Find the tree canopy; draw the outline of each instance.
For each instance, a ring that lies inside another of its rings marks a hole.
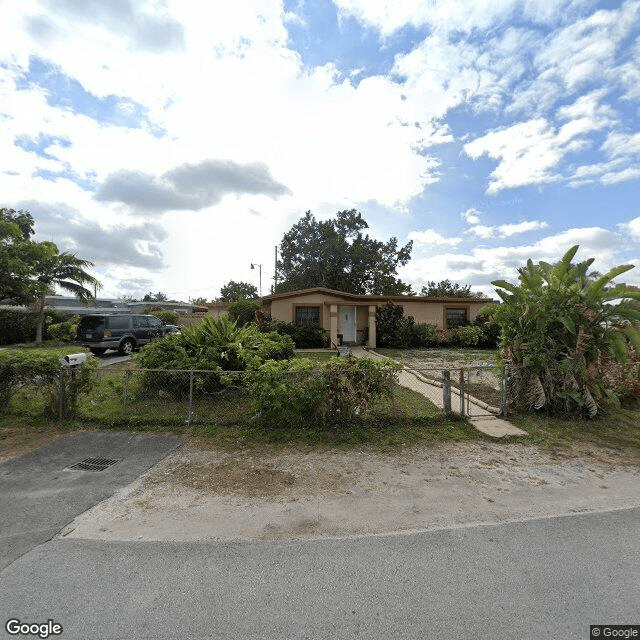
[[[476,294],[472,293],[470,285],[461,285],[447,279],[438,282],[432,281],[428,281],[427,286],[423,286],[421,290],[421,295],[428,297],[476,297]]]
[[[164,292],[159,291],[155,293],[151,292],[146,294],[143,298],[142,302],[160,302],[167,301],[168,297]]]
[[[0,212],[0,300],[18,304],[28,303],[34,296],[33,282],[31,278],[30,259],[34,220],[30,213],[1,207]]]
[[[397,268],[407,263],[411,258],[412,242],[399,249],[397,240],[394,236],[386,242],[379,241],[362,232],[369,226],[360,213],[353,209],[338,212],[333,220],[319,221],[309,211],[284,235],[279,248],[279,258],[277,264],[278,283],[276,293],[316,287],[323,287],[358,294],[412,295],[411,286],[401,281],[397,276]]]
[[[5,208],[0,208],[0,300],[7,300],[16,304],[35,304],[38,311],[38,326],[35,341],[41,341],[44,318],[44,306],[45,296],[55,293],[56,287],[72,293],[82,299],[92,298],[94,292],[84,285],[99,287],[99,282],[85,270],[94,264],[67,252],[60,252],[56,244],[50,241],[36,242],[32,240],[34,220],[29,212]]]
[[[231,280],[221,288],[220,296],[217,301],[224,302],[234,302],[240,299],[245,299],[250,300],[258,298],[258,289],[253,285],[244,281],[236,282]]]

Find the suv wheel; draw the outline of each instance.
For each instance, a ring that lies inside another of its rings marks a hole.
[[[135,345],[134,341],[129,338],[124,340],[120,343],[118,351],[122,355],[129,355],[133,352]]]

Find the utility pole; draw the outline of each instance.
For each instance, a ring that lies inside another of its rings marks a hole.
[[[278,248],[276,244],[275,249],[275,253],[274,274],[274,292],[277,287],[278,281],[277,267],[278,255]]]
[[[257,264],[251,263],[251,269],[255,269],[256,265],[259,269],[259,289],[260,297],[262,297],[262,266],[261,264]]]

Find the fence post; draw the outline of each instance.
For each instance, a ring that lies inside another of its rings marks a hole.
[[[460,413],[463,417],[465,414],[464,387],[464,371],[461,367],[459,377],[460,408]]]
[[[189,403],[187,420],[186,422],[187,426],[191,426],[193,415],[193,369],[188,373],[190,374],[189,381]]]
[[[451,387],[450,370],[443,370],[442,374],[443,376],[443,400],[444,410],[446,414],[451,414]]]
[[[61,421],[64,420],[66,414],[65,399],[65,369],[61,367],[59,378],[59,418]]]
[[[130,370],[125,370],[125,377],[123,393],[123,405],[125,416],[126,416],[128,400],[128,390],[131,372]]]
[[[507,385],[508,379],[508,365],[504,364],[503,371],[501,381],[501,415],[506,416],[508,415]]]

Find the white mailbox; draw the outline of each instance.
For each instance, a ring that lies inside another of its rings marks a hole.
[[[60,364],[67,367],[71,367],[80,365],[87,360],[87,353],[78,353],[76,354],[70,354],[60,358]]]

